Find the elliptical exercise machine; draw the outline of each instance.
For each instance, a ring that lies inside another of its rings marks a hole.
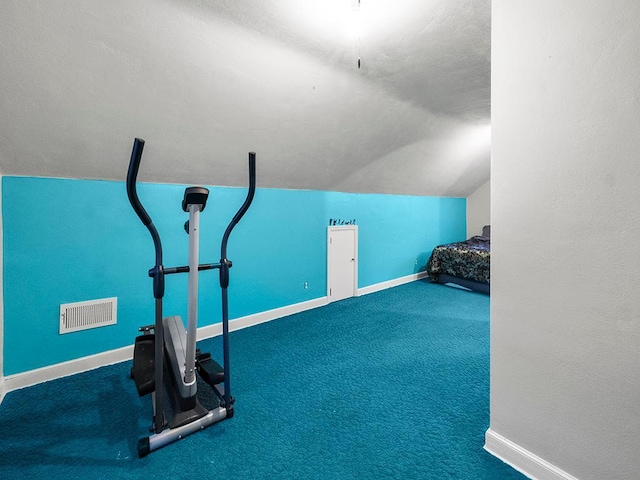
[[[138,441],[138,455],[142,457],[155,450],[215,423],[233,416],[234,399],[231,395],[229,359],[228,295],[229,273],[232,263],[227,257],[227,242],[232,230],[245,214],[252,202],[255,192],[255,152],[249,152],[249,187],[246,199],[225,230],[221,244],[221,258],[219,263],[199,264],[199,214],[205,208],[209,190],[202,187],[186,187],[181,209],[190,214],[185,229],[189,235],[189,266],[163,267],[161,240],[156,228],[137,196],[136,182],[145,140],[135,138],[126,181],[128,198],[134,210],[151,235],[155,249],[155,265],[148,273],[153,279],[153,292],[155,300],[155,323],[138,329],[144,333],[135,339],[132,373],[139,396],[152,395],[153,413],[153,424],[150,428],[151,435]],[[223,362],[222,367],[207,353],[201,353],[196,347],[198,304],[198,271],[218,269],[222,296],[222,328]],[[163,317],[163,301],[166,274],[188,273],[188,319],[186,332],[181,318],[176,316]],[[203,386],[212,391],[217,400],[214,406],[205,408],[199,394]]]

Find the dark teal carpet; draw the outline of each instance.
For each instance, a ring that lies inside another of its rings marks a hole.
[[[130,361],[9,393],[0,407],[0,479],[48,479],[229,478],[362,479],[385,478],[412,479],[520,479],[525,478],[482,450],[489,417],[489,297],[420,281],[288,317],[231,334],[233,394],[236,398],[236,416],[138,460],[135,447],[151,421],[149,398],[139,399],[129,378]],[[219,338],[200,342],[201,349],[218,354]]]

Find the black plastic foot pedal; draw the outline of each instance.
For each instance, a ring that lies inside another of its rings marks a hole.
[[[135,382],[138,393],[140,397],[147,395],[155,390],[155,334],[144,334],[135,338],[133,365],[131,374]]]
[[[204,381],[211,386],[217,385],[224,382],[224,370],[216,361],[212,359],[210,353],[205,353],[197,356],[196,363],[197,371]]]

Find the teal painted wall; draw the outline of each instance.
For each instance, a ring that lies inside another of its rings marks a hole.
[[[2,198],[4,295],[4,375],[10,375],[130,345],[140,325],[153,323],[153,303],[151,282],[146,273],[154,262],[152,239],[129,205],[123,182],[20,177],[2,177]],[[230,319],[326,296],[326,230],[330,218],[355,219],[359,229],[359,288],[415,273],[422,269],[435,245],[466,238],[466,199],[267,189],[258,189],[252,207],[230,236],[227,256],[233,261],[229,294]],[[162,236],[165,266],[186,265],[188,237],[182,228],[187,216],[180,208],[184,185],[140,184],[139,195]],[[211,195],[201,218],[201,262],[217,262],[220,258],[220,240],[227,224],[247,194],[244,188],[210,187]],[[59,304],[114,296],[118,298],[118,324],[64,335],[58,335]],[[200,279],[200,326],[220,322],[220,295],[216,271],[202,272]],[[186,315],[186,275],[168,276],[164,313]]]

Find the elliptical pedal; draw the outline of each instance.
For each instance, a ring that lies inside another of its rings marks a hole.
[[[210,353],[201,353],[196,356],[196,364],[197,372],[204,381],[213,388],[218,385],[224,382],[224,369],[216,361],[212,359]]]
[[[131,371],[131,375],[135,382],[137,391],[140,397],[144,396],[155,391],[155,334],[145,334],[135,338],[133,365]]]

